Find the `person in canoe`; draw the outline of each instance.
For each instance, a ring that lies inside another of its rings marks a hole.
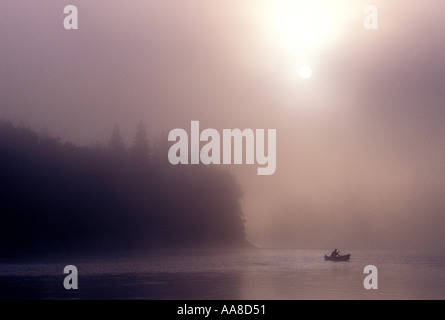
[[[350,254],[342,255],[336,248],[331,254],[330,256],[325,255],[324,257],[325,261],[349,261],[351,256]]]
[[[332,252],[330,257],[333,258],[339,257],[340,255],[340,253],[337,249],[336,247],[335,250]]]

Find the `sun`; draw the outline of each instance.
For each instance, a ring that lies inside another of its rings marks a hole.
[[[300,67],[299,74],[300,78],[305,79],[303,80],[309,79],[312,75],[313,72],[311,67],[307,65]]]
[[[348,26],[356,19],[356,15],[360,7],[359,1],[353,0],[256,0],[255,10],[253,16],[257,38],[265,49],[264,60],[277,61],[280,70],[287,74],[292,81],[299,80],[309,80],[313,74],[312,65],[319,63],[323,53],[340,40],[347,31]]]

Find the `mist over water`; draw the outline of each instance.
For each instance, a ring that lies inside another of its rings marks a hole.
[[[445,4],[432,1],[374,0],[379,10],[379,29],[371,31],[363,28],[363,4],[356,0],[315,0],[229,0],[219,1],[195,0],[69,1],[79,8],[79,30],[68,31],[63,28],[63,5],[53,0],[13,0],[4,5],[0,13],[0,118],[0,299],[445,299],[445,232],[445,89],[445,39],[440,31],[445,29]],[[177,128],[188,131],[195,120],[202,130],[247,129],[276,133],[276,147],[269,176],[257,175],[258,165],[172,165],[169,161],[169,133]],[[79,290],[64,290],[62,269],[70,263],[79,269]],[[374,264],[379,270],[379,290],[368,291],[363,288],[363,268]],[[322,259],[335,248],[352,255],[351,262],[333,263]]]
[[[323,256],[327,251],[315,250],[236,250],[238,251],[206,252],[191,251],[154,253],[132,258],[100,258],[86,257],[69,259],[78,267],[79,275],[79,291],[65,291],[62,286],[63,276],[61,272],[66,263],[65,259],[51,258],[31,263],[27,262],[0,262],[0,298],[39,299],[161,299],[210,300],[229,299],[240,300],[349,299],[444,299],[445,277],[442,272],[445,265],[444,257],[414,253],[384,252],[366,250],[353,250],[351,262],[324,262]],[[379,289],[370,291],[364,289],[363,284],[364,277],[363,268],[371,263],[379,267]],[[17,287],[17,281],[22,285]]]

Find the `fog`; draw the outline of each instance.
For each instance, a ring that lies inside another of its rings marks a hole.
[[[261,23],[268,1],[150,1],[85,1],[14,0],[4,5],[0,14],[0,117],[79,145],[106,144],[116,123],[129,143],[139,121],[144,120],[152,143],[167,140],[168,132],[175,128],[189,129],[191,120],[199,120],[202,128],[277,129],[277,170],[273,176],[257,176],[255,166],[229,166],[244,190],[243,206],[248,239],[256,245],[304,248],[357,248],[439,250],[444,240],[445,214],[445,125],[444,92],[445,76],[445,41],[440,31],[445,27],[441,14],[445,6],[434,1],[409,2],[398,0],[372,2],[379,8],[379,30],[365,30],[362,25],[364,5],[354,0],[342,0],[340,10],[348,10],[337,36],[307,51],[304,59],[313,69],[313,76],[306,81],[294,76],[295,70],[303,61],[297,52],[290,52],[276,43]],[[69,31],[63,29],[63,5],[74,4],[79,8],[79,30]]]

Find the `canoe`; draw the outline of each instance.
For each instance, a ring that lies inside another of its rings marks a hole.
[[[325,261],[349,261],[351,255],[350,254],[346,254],[348,255],[344,255],[335,257],[326,256],[326,254],[324,257]]]

